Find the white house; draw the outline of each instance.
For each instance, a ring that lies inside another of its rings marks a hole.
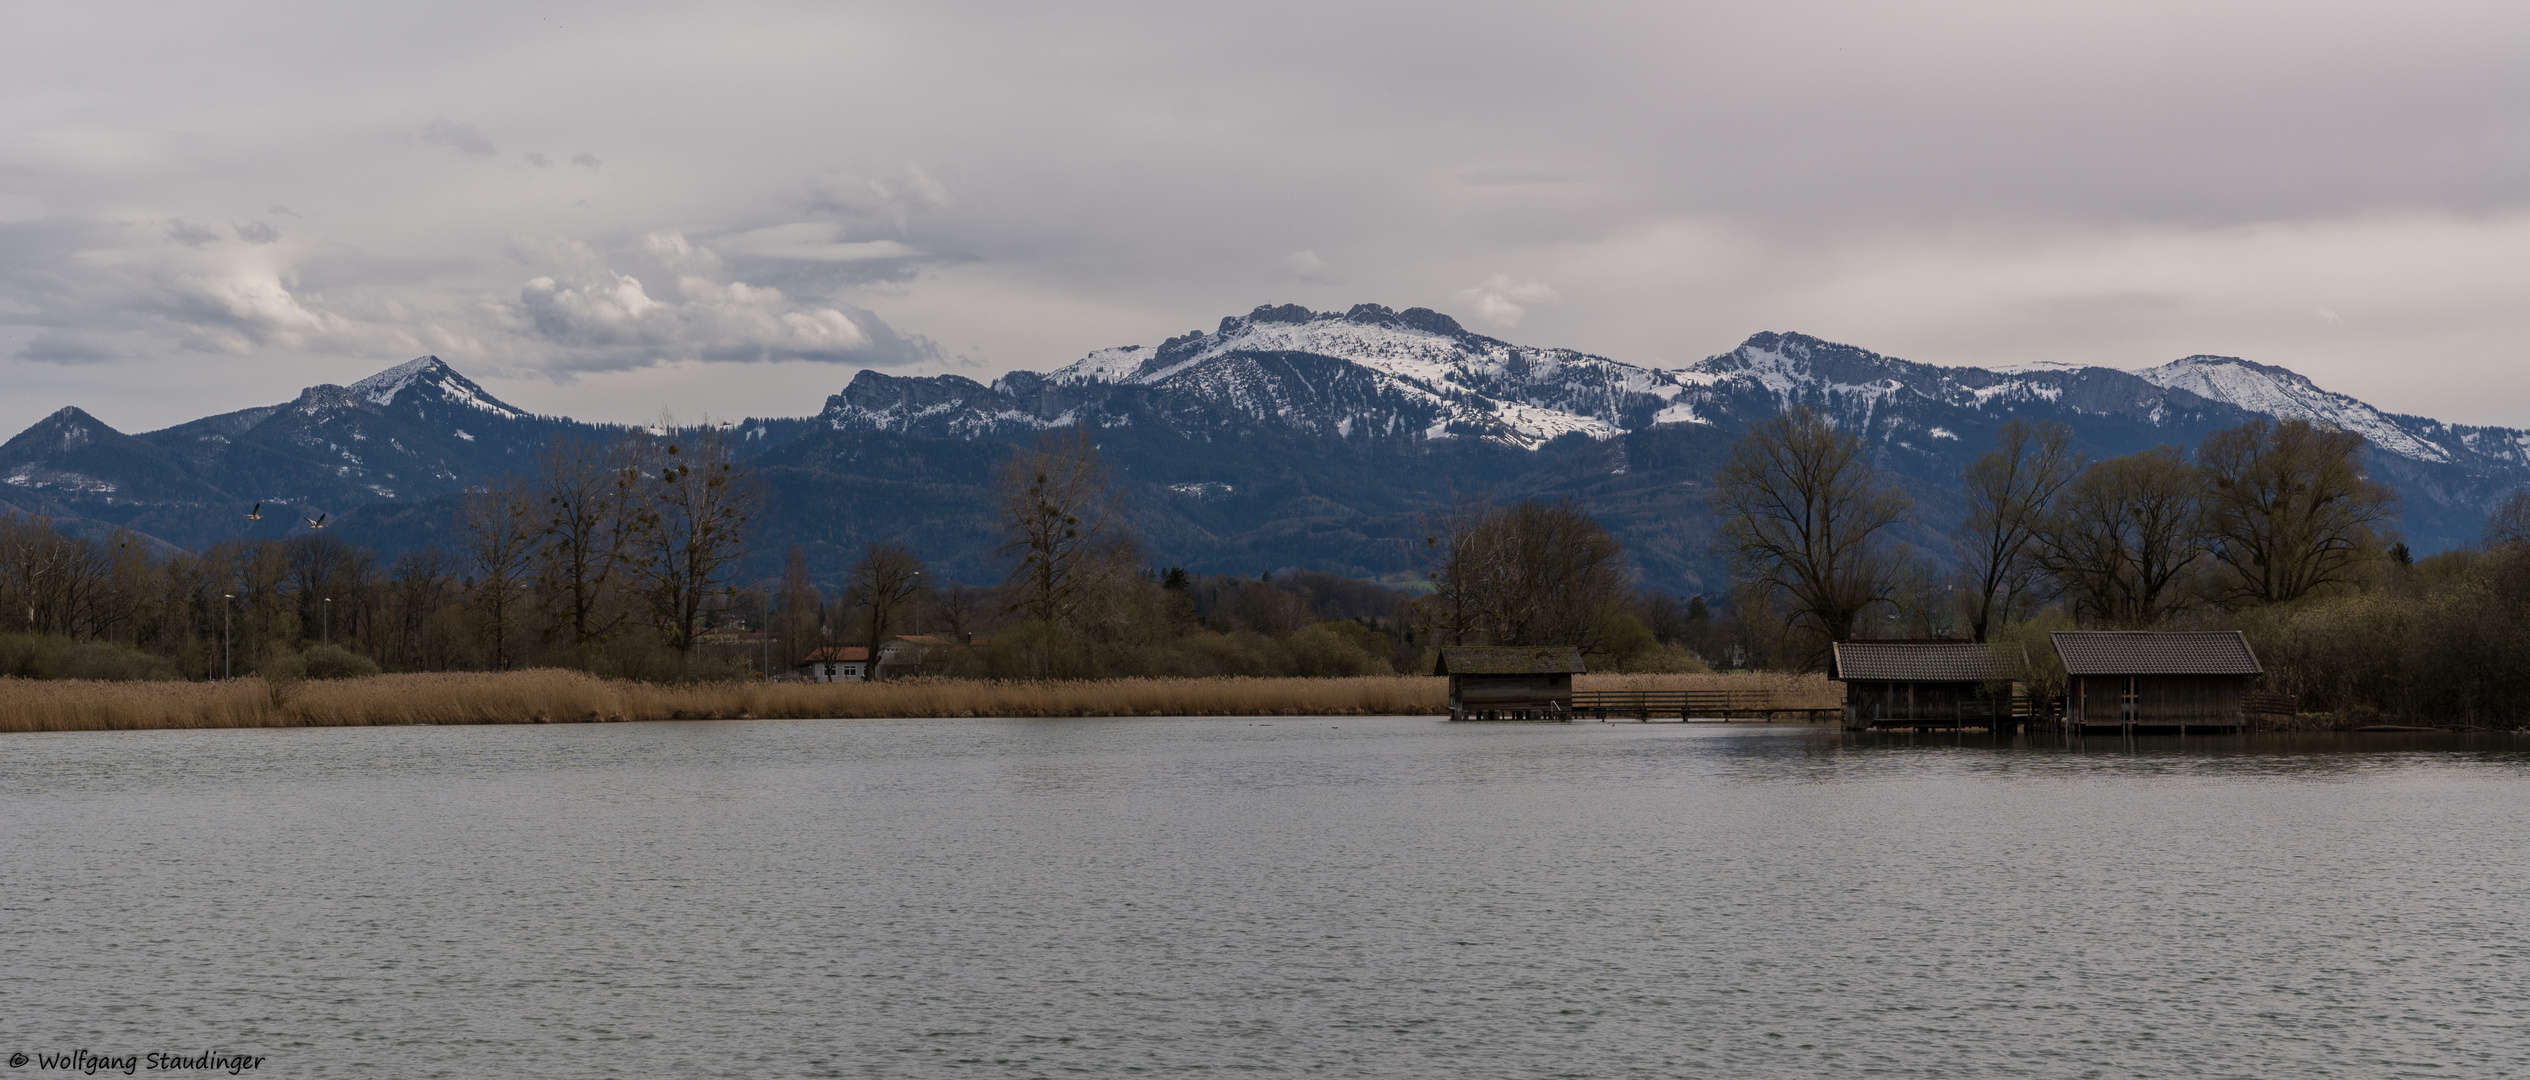
[[[794,670],[810,682],[854,682],[865,681],[869,675],[870,651],[866,646],[828,646],[811,652]]]

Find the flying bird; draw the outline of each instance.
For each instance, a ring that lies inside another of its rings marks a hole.
[[[250,520],[260,520],[261,515],[260,510],[261,503],[258,501],[246,516]]]
[[[326,527],[326,519],[328,515],[322,513],[314,518],[302,519],[313,529],[321,529]]]

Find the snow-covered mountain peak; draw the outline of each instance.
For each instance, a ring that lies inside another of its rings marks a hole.
[[[1244,316],[1226,316],[1212,332],[1194,331],[1152,346],[1127,346],[1100,350],[1045,376],[1054,386],[1135,385],[1257,409],[1270,399],[1282,422],[1340,432],[1396,429],[1399,421],[1387,411],[1401,402],[1423,418],[1412,426],[1430,439],[1464,435],[1531,449],[1570,433],[1603,440],[1645,423],[1707,423],[1677,398],[1684,389],[1712,381],[1703,375],[1641,367],[1565,349],[1527,348],[1469,332],[1450,316],[1429,309],[1360,304],[1340,313],[1286,304],[1260,306]],[[1295,406],[1257,381],[1283,378],[1280,357],[1325,357],[1370,380],[1383,404]]]
[[[122,434],[76,406],[65,406],[39,421],[7,442],[10,447],[16,449],[48,445],[61,450],[73,449],[101,438],[117,436]]]
[[[1360,304],[1345,312],[1315,312],[1298,305],[1262,305],[1245,316],[1226,316],[1212,333],[1197,331],[1173,338],[1153,349],[1137,345],[1099,350],[1048,375],[1049,381],[1068,384],[1088,382],[1156,385],[1206,360],[1238,352],[1295,352],[1339,358],[1403,377],[1427,381],[1445,377],[1447,366],[1487,352],[1489,347],[1512,348],[1505,343],[1467,333],[1452,317],[1427,309],[1411,308],[1401,312],[1376,304]]]
[[[1712,380],[1754,383],[1783,404],[1806,401],[1818,405],[1841,399],[1847,406],[1861,404],[1867,413],[1878,401],[1909,392],[1931,398],[1955,397],[1956,382],[1940,369],[1892,358],[1868,350],[1795,333],[1764,333],[1754,335],[1736,348],[1691,366],[1688,370]]]
[[[395,366],[353,383],[347,388],[353,396],[381,407],[391,406],[407,389],[420,388],[433,391],[446,403],[465,406],[507,419],[522,419],[525,413],[500,401],[435,356],[424,356]]]
[[[391,405],[397,393],[421,379],[438,374],[455,374],[452,368],[435,356],[424,356],[394,366],[355,382],[348,387],[354,394],[381,406]]]
[[[1129,345],[1093,351],[1081,360],[1048,373],[1048,381],[1060,384],[1095,383],[1124,383],[1136,381],[1137,369],[1153,354],[1142,345]]]
[[[2447,450],[2414,435],[2373,407],[2349,396],[2324,390],[2304,376],[2283,368],[2225,356],[2195,355],[2134,373],[2140,378],[2164,388],[2180,390],[2275,418],[2296,418],[2356,432],[2381,449],[2407,457],[2438,462],[2450,460]]]

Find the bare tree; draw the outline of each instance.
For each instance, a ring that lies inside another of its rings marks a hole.
[[[639,517],[643,547],[631,564],[640,579],[664,643],[680,653],[692,651],[701,634],[701,616],[708,599],[723,588],[741,555],[756,496],[751,477],[737,467],[729,440],[709,423],[668,441],[652,459],[657,469]]]
[[[1435,589],[1422,608],[1435,634],[1448,644],[1573,645],[1595,655],[1607,644],[1613,618],[1624,610],[1631,589],[1620,546],[1573,498],[1531,500],[1500,508],[1462,502],[1429,523],[1426,572]]]
[[[1831,642],[1848,641],[1861,614],[1887,600],[1896,568],[1882,535],[1904,517],[1910,503],[1900,491],[1882,484],[1859,436],[1837,430],[1819,412],[1802,405],[1752,427],[1714,481],[1713,507],[1722,520],[1718,547],[1731,557],[1741,577],[1755,586],[1760,597],[1782,597],[1793,624]]]
[[[2530,546],[2530,488],[2522,488],[2514,491],[2498,504],[2487,518],[2484,528],[2484,543],[2491,548]]]
[[[587,645],[610,638],[630,613],[614,594],[640,544],[646,488],[642,466],[643,434],[633,433],[606,443],[556,436],[538,463],[538,483],[544,498],[537,559],[543,601],[549,606],[555,626],[575,645]]]
[[[863,558],[855,565],[848,583],[847,598],[862,617],[872,655],[871,674],[878,675],[877,655],[890,636],[900,631],[902,622],[920,603],[923,563],[901,544],[869,544]]]
[[[1085,426],[1044,433],[1032,449],[1013,454],[998,471],[995,492],[1004,539],[998,553],[1011,561],[1012,608],[1030,620],[1058,631],[1067,626],[1086,596],[1110,583],[1126,570],[1133,546],[1122,519],[1120,500]]]
[[[73,634],[81,626],[91,600],[91,586],[111,572],[109,563],[88,543],[59,531],[47,515],[22,516],[13,510],[0,510],[0,559],[5,561],[5,581],[0,583],[0,595],[7,599],[6,624],[12,629],[39,634]]]
[[[796,666],[823,643],[822,626],[823,598],[811,582],[805,552],[795,543],[790,549],[773,624],[779,639],[780,651],[786,666]]]
[[[2299,418],[2273,422],[2262,417],[2205,437],[2197,456],[2205,486],[2204,525],[2214,559],[2229,571],[2224,584],[2226,599],[2263,603],[2287,603],[2326,585],[2346,582],[2359,560],[2380,546],[2379,528],[2395,511],[2395,495],[2366,478],[2359,459],[2364,439],[2354,432],[2321,427]]]
[[[447,669],[452,654],[431,631],[434,625],[446,622],[443,613],[456,604],[459,595],[447,558],[439,548],[404,553],[394,562],[388,587],[388,636],[392,645],[391,657],[395,663],[420,670]]]
[[[110,561],[106,584],[107,593],[102,606],[104,631],[109,641],[138,645],[153,628],[151,614],[155,608],[160,579],[157,566],[150,557],[147,541],[127,528],[117,527],[109,537],[104,550]]]
[[[288,547],[279,540],[265,539],[240,544],[228,561],[232,574],[221,590],[234,595],[235,623],[234,654],[241,665],[256,663],[269,653],[270,644],[297,640],[302,636],[295,598],[289,589],[290,567]]]
[[[513,627],[527,598],[538,525],[526,480],[510,475],[467,493],[459,517],[466,553],[474,578],[470,600],[490,639],[490,666],[500,671],[511,667]]]
[[[1968,629],[1972,640],[1985,643],[1998,620],[2009,620],[2044,577],[2034,557],[2040,528],[2054,499],[2081,469],[2080,455],[2070,450],[2071,429],[2059,421],[2037,426],[2016,417],[1997,431],[1995,448],[1979,456],[1963,470],[1961,479],[1966,511],[1957,537],[1964,575],[1975,593],[1968,605]]]
[[[1434,587],[1434,593],[1418,605],[1430,629],[1443,645],[1458,646],[1488,642],[1492,633],[1486,617],[1486,598],[1499,587],[1490,577],[1498,561],[1491,549],[1497,532],[1489,526],[1494,510],[1489,504],[1455,497],[1447,507],[1425,516],[1424,574]]]
[[[939,631],[953,641],[963,643],[984,629],[988,615],[995,607],[991,591],[987,588],[957,583],[931,589],[932,599],[931,616]]]
[[[2074,601],[2077,615],[2109,625],[2149,626],[2168,614],[2184,596],[2182,587],[2203,564],[2205,549],[2200,529],[2200,484],[2178,448],[2166,446],[2090,465],[2066,489],[2042,529],[2040,562]]]

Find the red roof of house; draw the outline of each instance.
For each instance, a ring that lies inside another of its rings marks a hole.
[[[828,646],[813,651],[804,658],[803,663],[865,662],[869,660],[870,650],[865,646]]]

